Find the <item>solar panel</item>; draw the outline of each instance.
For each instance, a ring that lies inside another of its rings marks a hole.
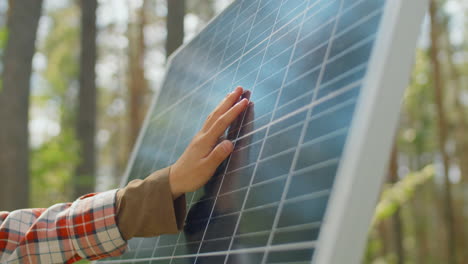
[[[105,260],[100,263],[354,263],[358,263],[364,248],[367,231],[378,194],[397,121],[399,105],[408,77],[418,30],[424,11],[425,1],[383,0],[237,0],[218,16],[197,36],[172,56],[164,82],[152,105],[128,167],[125,182],[145,177],[155,170],[168,166],[176,161],[211,111],[228,92],[238,85],[250,90],[246,95],[254,102],[229,129],[226,136],[235,143],[234,152],[218,169],[206,186],[187,196],[188,213],[184,230],[178,234],[130,240],[128,252],[120,257]]]

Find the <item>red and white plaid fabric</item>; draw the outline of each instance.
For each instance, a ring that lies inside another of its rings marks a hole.
[[[111,256],[121,255],[126,250],[127,244],[121,235],[116,223],[116,204],[115,200],[116,190],[95,194],[91,194],[81,197],[73,203],[67,203],[57,204],[49,208],[39,209],[26,209],[9,212],[0,212],[0,263],[71,263],[83,259],[95,260]]]

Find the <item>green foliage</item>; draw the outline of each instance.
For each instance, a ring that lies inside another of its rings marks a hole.
[[[79,29],[78,25],[79,9],[74,5],[70,5],[49,14],[52,19],[52,25],[43,45],[39,49],[47,58],[47,66],[41,74],[44,78],[47,84],[37,93],[32,97],[32,104],[36,107],[46,107],[50,104],[56,105],[59,112],[56,116],[57,120],[53,120],[59,123],[61,130],[58,135],[49,139],[37,148],[31,150],[31,166],[32,198],[31,205],[38,207],[44,207],[56,203],[70,201],[72,190],[72,180],[76,166],[79,160],[79,148],[74,131],[74,110],[76,94],[73,90],[73,84],[77,81],[79,62],[78,58],[79,36]]]
[[[4,28],[0,28],[0,62],[3,62],[3,52],[5,47],[7,43],[8,37],[8,31],[6,27],[2,27]],[[1,77],[0,79],[0,92],[2,91],[3,87],[3,83]],[[0,74],[1,76],[1,71]]]
[[[418,49],[410,83],[405,93],[404,98],[402,121],[398,139],[399,149],[409,154],[421,154],[425,152],[432,152],[436,149],[435,141],[435,117],[433,101],[434,96],[432,86],[430,71],[430,64],[427,51],[422,49]]]
[[[71,91],[73,82],[77,80],[79,65],[79,28],[77,24],[78,14],[78,10],[76,6],[71,6],[64,9],[58,10],[51,15],[53,23],[51,31],[47,37],[44,46],[40,49],[47,57],[47,67],[43,75],[49,84],[48,88],[42,95],[42,101],[54,100],[61,104],[64,109],[63,115],[69,115],[73,112],[74,100]]]
[[[381,196],[380,202],[377,205],[373,220],[373,226],[377,225],[380,222],[390,217],[400,208],[413,197],[418,187],[422,185],[430,180],[434,177],[434,166],[429,165],[420,171],[409,173],[405,178],[392,185],[385,186]]]
[[[68,201],[68,195],[71,191],[71,181],[74,168],[79,159],[78,152],[78,145],[72,130],[69,129],[61,132],[59,136],[50,139],[50,140],[31,152],[31,172],[32,176],[31,205],[34,207],[47,207],[55,203]]]
[[[0,48],[3,49],[6,45],[8,38],[8,31],[6,27],[2,28],[0,28]]]

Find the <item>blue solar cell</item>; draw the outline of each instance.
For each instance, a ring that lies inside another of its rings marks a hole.
[[[206,186],[187,196],[189,210],[183,232],[175,235],[165,235],[155,238],[130,240],[130,251],[121,257],[102,261],[109,263],[291,263],[309,263],[320,250],[319,243],[323,226],[331,198],[339,194],[333,192],[338,180],[337,176],[356,116],[361,90],[365,86],[376,41],[381,32],[381,19],[387,9],[396,10],[400,1],[393,1],[393,6],[382,0],[280,0],[236,0],[198,35],[172,57],[161,91],[150,112],[128,171],[128,180],[145,177],[153,171],[171,165],[180,156],[192,137],[201,127],[206,116],[230,90],[239,85],[251,91],[250,98],[254,103],[226,133],[235,144],[235,151],[220,167]],[[389,24],[397,24],[395,16],[389,15]],[[381,152],[388,152],[389,145]],[[416,18],[411,24],[419,23]],[[386,157],[384,153],[375,156]]]

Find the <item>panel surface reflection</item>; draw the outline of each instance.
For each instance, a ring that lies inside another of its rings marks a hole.
[[[160,94],[153,111],[131,170],[129,180],[145,177],[155,170],[168,166],[177,160],[211,111],[226,94],[239,84],[251,92],[243,94],[254,102],[226,133],[226,137],[236,143],[232,156],[220,166],[211,180],[201,189],[187,195],[188,214],[183,232],[154,238],[131,240],[129,253],[113,260],[121,262],[156,263],[309,263],[312,258],[343,149],[353,117],[355,107],[379,25],[385,0],[277,0],[237,0],[173,58]]]

